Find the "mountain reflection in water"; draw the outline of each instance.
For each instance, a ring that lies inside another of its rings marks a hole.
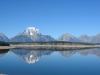
[[[96,49],[90,49],[74,50],[59,51],[51,50],[38,50],[22,49],[18,49],[4,50],[0,50],[0,72],[1,74],[14,75],[54,75],[52,74],[61,75],[100,75],[100,65],[99,67],[100,61],[100,49],[94,48]],[[22,60],[19,60],[20,59]]]
[[[100,57],[100,49],[96,48],[94,49],[88,49],[76,50],[72,50],[62,51],[58,51],[60,52],[62,56],[67,57],[69,57],[77,53],[84,56],[90,55],[94,55]]]
[[[41,57],[45,55],[49,55],[53,53],[54,52],[56,52],[54,50],[50,51],[52,50],[35,50],[21,49],[11,49],[10,51],[12,52],[20,58],[29,64],[32,64],[38,62]],[[90,54],[100,57],[100,51],[97,47],[96,49],[91,49],[77,50],[72,50],[60,51],[56,51],[59,53],[63,56],[66,57],[70,57],[77,53],[84,56],[90,55]],[[9,52],[8,48],[7,50],[0,50],[0,57],[3,57],[5,55],[7,55],[5,54]]]
[[[49,55],[54,51],[46,50],[41,51],[43,50],[31,50],[25,49],[27,50],[23,49],[13,49],[12,52],[16,54],[18,56],[24,60],[26,60],[24,61],[30,64],[38,62],[40,58],[44,55]]]
[[[49,50],[35,50],[21,49],[12,49],[11,51],[15,54],[20,58],[29,64],[32,64],[38,62],[41,57],[45,55],[49,55],[53,53],[54,51],[55,53],[54,49],[53,51]],[[70,57],[77,53],[81,55],[85,56],[90,54],[95,55],[99,57],[100,55],[100,50],[98,49],[85,49],[83,50],[73,50],[61,51],[57,51],[59,53],[63,56],[66,57]]]

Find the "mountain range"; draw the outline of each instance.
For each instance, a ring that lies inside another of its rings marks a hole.
[[[9,39],[4,33],[0,33],[0,41],[3,41],[8,42],[9,40]]]
[[[39,29],[38,29],[34,27],[29,27],[24,30],[24,31],[10,39],[11,42],[42,42],[46,41],[45,42],[49,41],[53,41],[56,40],[52,37],[48,35],[44,35],[39,32]]]
[[[66,34],[61,35],[59,39],[57,40],[64,41],[74,42],[78,42],[91,43],[100,43],[100,34],[97,34],[93,36],[83,35],[79,36],[81,37],[76,37],[73,35],[68,33],[64,33]]]
[[[39,32],[39,29],[38,29],[34,27],[29,27],[27,28],[22,32],[11,38],[8,38],[5,34],[1,33],[0,34],[0,41],[11,42],[41,42],[56,41],[63,41],[74,42],[78,42],[93,43],[100,43],[100,34],[96,34],[95,36],[81,35],[80,37],[75,37],[74,35],[67,33],[62,34],[58,39],[56,39],[52,37],[49,35],[45,35]]]

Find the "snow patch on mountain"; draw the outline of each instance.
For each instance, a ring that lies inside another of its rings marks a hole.
[[[39,34],[39,29],[38,29],[34,27],[30,27],[26,28],[27,29],[23,32],[25,33],[32,36],[33,35]]]

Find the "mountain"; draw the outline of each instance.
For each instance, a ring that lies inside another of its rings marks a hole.
[[[38,29],[34,27],[30,27],[26,28],[26,30],[23,30],[25,31],[21,33],[12,38],[11,37],[11,41],[16,42],[41,42],[50,41],[54,41],[55,39],[48,35],[44,35],[39,32],[39,29]]]
[[[80,42],[91,43],[92,41],[92,36],[85,35],[81,35],[79,38]]]
[[[9,40],[7,36],[5,34],[1,33],[0,34],[0,41],[8,42]]]
[[[26,35],[21,34],[19,35],[14,36],[16,37],[11,38],[11,40],[9,41],[14,42],[32,42],[33,41],[30,37]]]
[[[63,41],[74,42],[79,42],[79,39],[72,35],[68,33],[65,33],[61,35],[58,39],[59,41]]]
[[[72,35],[68,33],[65,33],[61,35],[58,40],[61,41],[76,42],[80,42],[89,43],[100,43],[100,34],[98,34],[94,36],[83,35],[82,34],[79,38]]]
[[[22,32],[18,34],[9,40],[7,36],[4,35],[6,34],[0,33],[0,41],[9,42],[9,41],[14,42],[43,42],[54,41],[58,40],[56,41],[63,41],[74,42],[78,42],[93,43],[100,43],[100,33],[96,35],[92,36],[84,35],[79,36],[81,37],[76,37],[71,34],[67,33],[62,34],[59,38],[55,40],[54,38],[48,35],[44,35],[38,31],[40,30],[34,27],[29,27],[27,28]]]
[[[91,42],[94,43],[100,43],[100,33],[94,36],[93,37]]]
[[[100,34],[96,34],[98,35],[92,36],[84,35],[80,36],[79,41],[80,39],[80,42],[93,43],[100,43]]]

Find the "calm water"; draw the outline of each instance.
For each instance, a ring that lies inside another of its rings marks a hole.
[[[100,49],[92,49],[76,50],[60,51],[55,51],[45,50],[47,51],[43,50],[44,51],[39,50],[35,51],[37,50],[33,50],[17,49],[13,49],[11,50],[6,50],[2,52],[0,50],[0,74],[3,73],[1,74],[14,75],[100,75]]]

